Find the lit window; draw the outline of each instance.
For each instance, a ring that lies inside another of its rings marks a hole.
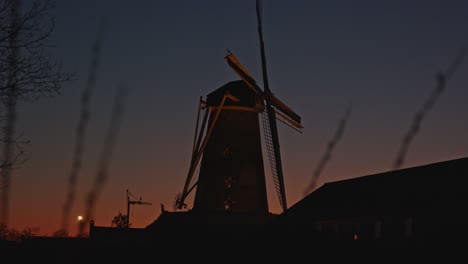
[[[226,159],[230,158],[232,155],[232,151],[230,147],[225,147],[223,151],[223,157]]]
[[[224,180],[225,188],[227,189],[231,189],[233,184],[233,178],[230,176],[229,176]]]
[[[412,217],[407,217],[405,223],[405,235],[406,239],[408,239],[412,237],[412,233],[413,221]]]
[[[227,198],[224,202],[224,210],[226,211],[230,211],[232,208],[233,203],[231,199],[229,198],[231,197],[227,197]]]
[[[381,238],[382,232],[382,222],[381,220],[377,220],[375,224],[375,238],[377,239]]]

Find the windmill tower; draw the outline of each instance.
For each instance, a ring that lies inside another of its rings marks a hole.
[[[267,74],[265,53],[263,39],[260,1],[257,0],[256,5],[262,64],[264,89],[260,89],[255,80],[230,51],[225,59],[228,64],[241,79],[226,84],[207,95],[206,100],[200,99],[191,163],[182,193],[176,198],[175,209],[186,208],[185,199],[196,188],[192,212],[217,213],[228,212],[235,213],[268,214],[268,206],[262,150],[260,122],[259,115],[262,114],[262,124],[265,143],[271,170],[279,201],[283,211],[287,209],[287,205],[277,126],[278,119],[298,131],[302,128],[300,117],[284,103],[273,95],[269,87]],[[202,110],[204,113],[202,123],[199,129],[199,120]],[[193,176],[199,165],[198,180]]]

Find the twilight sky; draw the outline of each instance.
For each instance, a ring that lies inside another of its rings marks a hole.
[[[97,225],[108,226],[118,212],[126,213],[126,189],[153,205],[132,205],[130,217],[133,227],[144,227],[156,219],[161,211],[161,203],[170,211],[175,197],[182,190],[189,166],[199,98],[228,82],[239,78],[224,60],[227,48],[231,50],[262,87],[260,58],[254,0],[224,1],[205,0],[159,1],[84,0],[80,1],[60,0],[53,11],[58,23],[50,41],[55,47],[49,50],[52,58],[62,61],[66,70],[76,74],[76,80],[64,85],[61,95],[19,104],[18,129],[32,142],[25,148],[30,160],[12,174],[9,225],[20,230],[26,227],[40,227],[40,234],[50,235],[61,227],[61,217],[72,160],[76,129],[81,109],[80,96],[85,86],[91,62],[91,48],[95,40],[101,18],[105,21],[102,49],[94,94],[90,103],[91,114],[87,129],[82,169],[78,177],[77,198],[71,212],[71,233],[75,233],[76,216],[85,213],[85,200],[94,180],[111,115],[116,87],[125,82],[129,90],[121,125],[109,167],[109,177],[97,199],[94,219]],[[304,0],[286,1],[265,0],[263,4],[264,33],[270,86],[273,93],[301,116],[304,128],[302,135],[279,123],[279,131],[287,198],[289,207],[301,199],[348,105],[352,104],[352,110],[343,132],[320,176],[318,184],[391,170],[403,138],[410,128],[413,118],[436,87],[436,73],[447,70],[463,46],[468,44],[468,2],[463,0],[387,1]],[[411,143],[403,168],[462,157],[468,155],[468,103],[468,61],[464,61],[460,66],[423,120],[419,131]],[[266,175],[271,213],[280,211],[268,166],[265,162]],[[187,201],[191,208],[193,193]]]

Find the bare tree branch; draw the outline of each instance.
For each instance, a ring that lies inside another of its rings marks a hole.
[[[62,84],[72,79],[72,75],[64,72],[61,63],[53,62],[45,53],[45,49],[51,46],[46,43],[55,27],[54,17],[50,13],[53,7],[52,0],[31,0],[26,7],[22,7],[22,0],[2,0],[0,4],[0,125],[2,129],[0,133],[0,143],[3,147],[3,151],[0,157],[0,174],[1,178],[0,189],[0,219],[1,223],[7,225],[8,215],[9,194],[12,170],[27,161],[23,148],[29,141],[24,139],[16,130],[17,117],[16,113],[19,102],[30,99],[36,99],[46,95],[50,96],[59,94]]]

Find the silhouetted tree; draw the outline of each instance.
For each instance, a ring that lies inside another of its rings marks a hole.
[[[37,99],[42,96],[51,96],[59,94],[62,84],[71,79],[71,75],[64,72],[61,64],[52,60],[45,52],[51,45],[47,42],[55,27],[55,20],[51,13],[53,2],[49,0],[35,0],[22,7],[18,0],[2,0],[0,4],[0,118],[2,122],[8,121],[8,109],[15,105],[17,101],[32,99]],[[2,143],[14,143],[21,154],[21,144],[28,143],[19,134],[10,139],[1,138]],[[13,165],[24,161],[15,154],[15,158],[5,162],[4,158],[0,162],[1,167]],[[15,101],[10,100],[13,96]]]
[[[29,239],[35,236],[39,235],[40,228],[38,227],[27,227],[23,229],[21,233],[21,239],[24,240]]]
[[[70,236],[69,235],[69,234],[67,230],[60,228],[62,229],[60,229],[56,231],[52,234],[52,237],[62,238]]]
[[[0,223],[0,240],[6,240],[8,230],[7,226],[3,223]]]
[[[17,103],[24,100],[37,99],[42,96],[51,96],[59,94],[62,84],[71,79],[71,75],[64,72],[60,63],[52,61],[45,51],[50,46],[48,40],[55,27],[55,22],[51,12],[54,3],[50,0],[35,0],[27,1],[23,7],[21,0],[2,0],[0,4],[0,120],[2,128],[0,136],[0,142],[3,146],[3,151],[0,156],[1,183],[0,181],[1,201],[0,222],[7,224],[9,188],[11,175],[11,169],[26,161],[23,149],[24,144],[29,142],[16,132],[16,113]]]
[[[18,99],[23,99],[38,98],[43,95],[54,95],[58,93],[63,82],[69,80],[71,76],[63,71],[60,63],[54,62],[45,54],[45,49],[50,46],[48,40],[55,27],[55,20],[51,13],[53,6],[53,2],[49,0],[32,0],[32,3],[24,7],[24,11],[17,14],[17,22],[11,23],[11,6],[19,0],[2,0],[0,5],[0,101],[5,102],[13,89]],[[11,76],[11,52],[16,49],[15,74],[15,80],[8,82]],[[15,38],[14,42],[10,41],[13,35]]]
[[[38,235],[40,229],[37,227],[27,227],[20,231],[16,229],[12,228],[8,228],[5,224],[0,224],[0,240],[5,240],[10,241],[21,242],[23,241],[31,238]]]
[[[119,211],[118,215],[117,215],[113,218],[111,226],[114,226],[118,228],[125,228],[128,220],[128,215],[125,215],[120,212]],[[131,226],[130,222],[129,224],[129,228]]]

